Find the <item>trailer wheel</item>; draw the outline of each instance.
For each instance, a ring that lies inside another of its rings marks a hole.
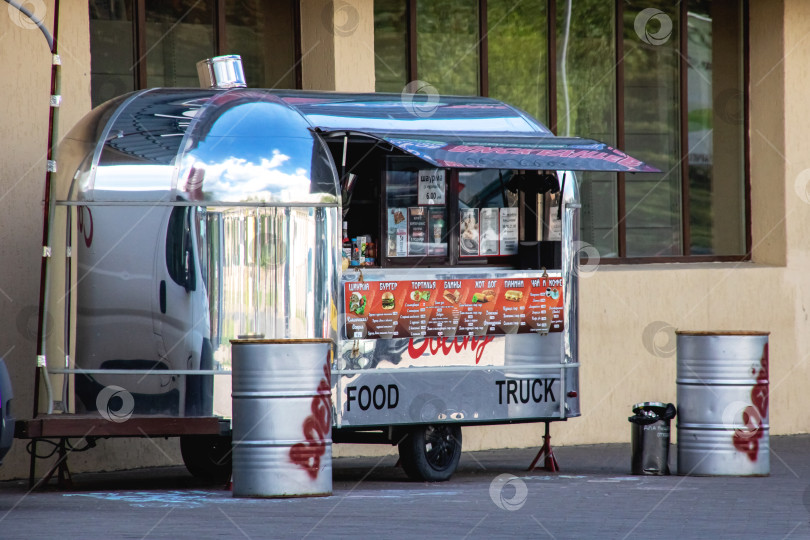
[[[448,480],[456,470],[461,455],[462,439],[460,426],[449,424],[418,426],[412,429],[398,445],[401,464],[408,477],[413,480],[435,482]]]
[[[187,469],[194,477],[214,482],[227,482],[230,477],[232,468],[231,438],[226,436],[210,435],[189,435],[180,437],[181,452],[184,463]]]

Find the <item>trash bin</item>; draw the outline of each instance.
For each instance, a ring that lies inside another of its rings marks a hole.
[[[659,402],[646,402],[637,404],[633,408],[634,416],[629,417],[632,427],[632,474],[641,475],[670,475],[668,462],[670,439],[670,421],[676,416],[676,407],[670,403],[666,404]]]
[[[232,339],[233,380],[232,385],[233,420],[233,497],[283,497],[326,496],[332,494],[332,472],[331,433],[332,421],[330,355],[332,341],[327,339]]]

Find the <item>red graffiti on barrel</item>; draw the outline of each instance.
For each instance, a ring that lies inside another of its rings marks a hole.
[[[328,362],[324,367],[324,377],[320,382],[317,388],[317,393],[313,398],[311,404],[311,413],[304,421],[302,426],[305,442],[295,444],[290,449],[289,455],[292,462],[304,469],[313,481],[317,478],[320,471],[321,458],[326,452],[331,425],[330,380],[331,380]]]
[[[757,461],[759,452],[759,441],[764,435],[763,424],[767,414],[769,397],[768,380],[768,346],[767,342],[764,346],[761,362],[761,368],[757,376],[756,383],[753,387],[751,394],[752,405],[747,406],[742,412],[742,420],[745,427],[736,429],[733,438],[733,443],[736,449],[746,454],[751,461]]]
[[[428,348],[432,356],[440,352],[445,355],[449,355],[454,349],[456,353],[468,348],[475,352],[475,364],[479,363],[486,345],[495,338],[492,336],[468,337],[463,337],[463,340],[453,337],[431,338],[426,338],[420,345],[415,345],[414,338],[410,340],[408,346],[408,353],[412,359],[419,358]]]

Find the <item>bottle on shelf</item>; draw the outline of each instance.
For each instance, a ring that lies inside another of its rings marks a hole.
[[[343,221],[342,226],[343,231],[342,246],[342,250],[343,268],[346,269],[349,265],[352,258],[352,243],[348,236],[348,225],[347,221]]]

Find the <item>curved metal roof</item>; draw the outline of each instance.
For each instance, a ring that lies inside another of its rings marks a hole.
[[[378,139],[440,167],[639,171],[656,170],[598,141],[555,137],[547,128],[522,111],[494,99],[477,97],[339,93],[250,89],[213,90],[164,88],[139,91],[111,101],[89,113],[68,135],[61,144],[60,171],[56,179],[57,199],[76,202],[164,203],[177,204],[201,202],[207,205],[338,205],[340,192],[335,166],[322,137],[356,134]]]

